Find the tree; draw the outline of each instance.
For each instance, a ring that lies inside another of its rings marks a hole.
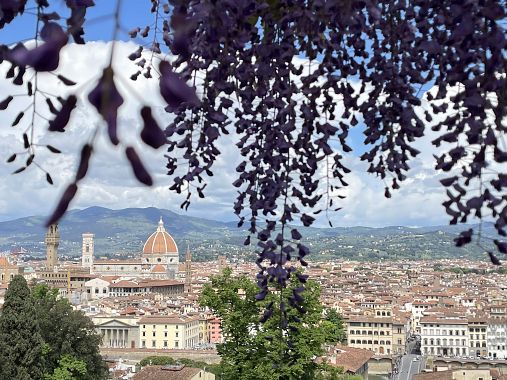
[[[55,371],[50,375],[45,375],[43,380],[79,380],[84,379],[87,372],[86,365],[83,361],[76,359],[69,355],[64,355],[59,361],[59,366],[53,370]]]
[[[97,380],[107,378],[107,369],[98,350],[102,338],[96,331],[92,321],[80,311],[74,310],[67,300],[57,298],[58,292],[44,284],[37,284],[33,290],[33,294],[42,337],[46,346],[45,354],[43,358],[45,373],[54,375],[71,372],[69,367],[61,367],[72,363],[76,364],[84,363],[85,371],[79,374],[78,380]]]
[[[507,222],[505,124],[507,112],[507,42],[505,30],[506,0],[462,1],[451,0],[311,1],[275,0],[215,1],[154,0],[148,5],[154,22],[144,28],[136,27],[129,32],[131,38],[147,38],[128,57],[137,64],[130,79],[157,77],[166,111],[175,117],[163,131],[147,105],[140,110],[143,127],[140,138],[147,147],[167,149],[167,172],[171,177],[171,190],[187,195],[180,208],[188,209],[192,195],[205,196],[206,178],[213,175],[213,165],[221,154],[218,143],[226,135],[233,135],[241,160],[236,169],[238,195],[233,207],[239,219],[238,225],[248,224],[248,232],[257,239],[258,282],[262,301],[270,293],[287,288],[298,264],[304,267],[310,250],[301,241],[302,235],[291,223],[311,226],[317,214],[339,211],[350,171],[345,158],[353,150],[348,140],[352,128],[359,128],[365,139],[359,155],[368,166],[367,171],[384,181],[386,198],[406,179],[413,159],[420,154],[416,143],[427,134],[436,148],[434,169],[447,176],[440,181],[447,198],[443,205],[452,225],[490,217],[499,236],[491,242],[484,240],[481,230],[466,229],[454,240],[458,247],[474,241],[486,250],[492,263],[501,264],[496,253],[507,254]],[[20,87],[20,93],[7,95],[0,103],[0,110],[6,110],[15,97],[27,96],[31,103],[12,120],[13,128],[28,118],[26,129],[19,127],[23,151],[11,155],[7,161],[19,164],[14,174],[42,165],[37,163],[39,146],[35,129],[42,126],[52,132],[64,132],[78,103],[77,90],[65,97],[44,93],[38,73],[51,72],[70,89],[76,83],[58,74],[60,52],[71,38],[78,44],[85,44],[86,13],[94,1],[65,1],[68,13],[65,28],[57,22],[63,15],[49,12],[52,1],[32,1],[35,11],[23,13],[28,0],[2,2],[0,28],[7,28],[12,20],[34,14],[35,36],[43,41],[30,49],[21,44],[0,47],[0,59],[10,64],[5,79]],[[85,103],[101,116],[111,144],[122,148],[137,180],[149,186],[153,182],[137,151],[117,135],[118,110],[128,93],[118,88],[119,76],[113,71],[114,42],[108,64],[98,70],[98,81],[92,85]],[[88,169],[94,150],[95,137],[83,144],[78,169],[46,224],[54,223],[64,215]],[[114,15],[116,32],[121,28],[121,0]],[[288,307],[301,309],[302,297],[294,297]],[[59,149],[47,145],[48,150],[58,155]],[[166,59],[164,53],[171,52],[175,59]]]
[[[43,348],[43,342],[36,312],[31,294],[26,282],[23,276],[17,275],[11,281],[5,296],[5,300],[0,317],[0,342],[2,342],[0,353],[0,378],[4,379],[29,380],[38,380],[42,378],[43,370],[41,359]]]
[[[139,364],[143,367],[143,366],[150,365],[171,365],[176,364],[176,360],[174,358],[167,356],[149,356],[142,359]]]
[[[325,323],[322,319],[323,307],[319,301],[320,289],[316,282],[309,281],[304,291],[293,287],[285,289],[282,294],[272,294],[260,303],[256,301],[257,286],[245,276],[233,277],[231,269],[227,267],[222,275],[212,277],[210,284],[205,285],[199,300],[201,305],[209,307],[221,320],[222,332],[225,342],[217,345],[217,349],[221,357],[220,376],[224,379],[312,379],[322,371],[326,372],[329,368],[315,363],[313,358],[322,354],[324,343],[331,343],[335,337],[329,334],[330,323]],[[305,308],[305,313],[301,314],[294,308],[287,308],[288,300],[295,293],[305,298],[301,306]],[[265,308],[272,311],[276,310],[270,318],[262,315]],[[280,327],[284,322],[289,325]],[[282,314],[275,312],[282,310]]]
[[[332,308],[326,310],[325,321],[329,323],[329,329],[328,331],[329,341],[343,344],[347,344],[347,338],[343,320],[342,316],[334,309]]]

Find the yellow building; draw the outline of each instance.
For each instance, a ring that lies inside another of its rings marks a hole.
[[[139,324],[140,348],[171,349],[189,349],[194,347],[199,341],[200,324],[199,317],[190,317],[170,315],[168,316],[162,316],[146,316],[140,319],[138,323]]]
[[[407,319],[392,316],[390,312],[386,312],[385,316],[374,314],[376,315],[349,315],[346,320],[348,345],[352,347],[371,350],[378,355],[383,355],[404,354],[409,325]]]

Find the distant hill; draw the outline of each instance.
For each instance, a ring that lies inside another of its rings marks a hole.
[[[60,253],[72,256],[81,255],[81,234],[85,232],[95,233],[96,256],[132,255],[140,252],[147,237],[156,229],[159,218],[163,218],[167,230],[175,239],[182,255],[188,245],[197,260],[209,260],[221,254],[241,259],[253,257],[254,246],[244,247],[243,242],[247,234],[246,229],[238,229],[235,222],[224,222],[178,214],[168,210],[153,208],[132,208],[115,210],[99,207],[91,207],[86,209],[69,211],[59,225],[61,240]],[[315,228],[300,228],[306,242],[312,249],[314,259],[346,258],[364,260],[373,260],[381,258],[402,258],[425,259],[463,256],[473,258],[484,258],[484,253],[474,244],[461,249],[454,246],[453,239],[465,226],[439,226],[415,228],[399,226],[390,226],[381,228],[359,227]],[[32,216],[9,221],[0,222],[0,251],[9,251],[16,247],[22,247],[29,250],[35,256],[44,254],[45,248],[43,243],[45,232],[43,216]],[[485,224],[482,231],[486,235],[495,235],[491,224]]]

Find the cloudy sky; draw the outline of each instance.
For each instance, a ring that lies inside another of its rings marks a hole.
[[[56,185],[51,186],[46,183],[44,172],[32,165],[27,171],[16,175],[10,174],[19,167],[18,163],[8,164],[4,161],[11,154],[22,150],[22,133],[27,127],[29,118],[25,117],[18,127],[9,127],[19,110],[29,104],[21,97],[16,97],[7,110],[2,113],[2,126],[0,130],[0,151],[3,157],[0,163],[0,221],[30,215],[48,215],[56,204],[62,191],[75,174],[79,149],[89,139],[94,129],[99,125],[99,144],[91,162],[91,170],[81,186],[77,197],[70,208],[83,208],[96,205],[116,209],[131,207],[158,207],[180,212],[179,208],[182,198],[168,190],[170,182],[165,173],[164,147],[156,151],[137,142],[141,126],[138,116],[141,100],[154,107],[156,116],[162,126],[171,119],[162,109],[163,102],[157,92],[157,81],[146,80],[141,76],[132,88],[120,87],[126,101],[120,109],[119,128],[120,139],[139,148],[142,159],[154,175],[155,187],[147,188],[135,182],[122,150],[116,149],[108,142],[103,125],[93,109],[87,106],[84,96],[93,85],[106,61],[111,43],[91,42],[84,46],[70,45],[64,48],[61,57],[62,74],[78,83],[80,97],[67,132],[63,134],[46,133],[47,125],[41,118],[37,124],[36,135],[40,144],[52,144],[64,152],[59,155],[51,154],[43,147],[37,148],[37,163],[50,172]],[[433,170],[432,149],[429,137],[425,137],[417,144],[422,153],[412,164],[409,178],[390,200],[383,197],[384,186],[381,181],[365,172],[366,166],[353,154],[347,157],[347,163],[353,170],[346,180],[350,185],[346,191],[347,197],[342,203],[343,209],[331,217],[334,226],[351,226],[356,225],[371,226],[402,225],[417,226],[447,223],[447,219],[440,204],[443,200],[443,191],[438,181],[440,175]],[[226,141],[222,146],[223,155],[216,164],[213,178],[209,182],[206,199],[195,199],[187,214],[220,220],[236,220],[231,210],[236,191],[231,185],[237,160],[236,146]],[[135,66],[126,58],[136,47],[131,43],[120,42],[116,44],[117,53],[115,63],[116,72],[126,78],[135,71]],[[64,95],[70,90],[50,74],[42,74],[39,80],[45,92]],[[20,89],[1,80],[0,93],[21,93]],[[9,66],[4,64],[0,66],[0,75],[4,75]],[[355,135],[352,145],[357,146],[362,143]],[[327,225],[326,220],[319,220],[320,225]]]

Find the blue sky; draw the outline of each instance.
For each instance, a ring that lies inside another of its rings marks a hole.
[[[443,192],[438,182],[439,176],[433,171],[429,137],[422,140],[416,148],[422,151],[421,157],[415,160],[407,182],[388,200],[383,197],[384,183],[366,172],[367,165],[356,158],[364,151],[361,127],[351,128],[349,144],[356,150],[346,158],[346,164],[354,171],[345,179],[351,185],[346,191],[347,198],[342,202],[343,210],[330,216],[335,226],[433,225],[446,223],[447,219],[440,204],[443,200]],[[14,176],[10,174],[16,168],[0,159],[0,221],[33,214],[49,214],[75,171],[80,147],[94,125],[101,122],[83,99],[83,103],[74,114],[64,146],[58,136],[45,134],[45,125],[38,126],[40,143],[50,143],[63,149],[63,154],[57,157],[41,155],[43,165],[50,168],[56,186],[51,187],[45,183],[43,174],[32,167],[28,172]],[[158,207],[180,212],[179,205],[183,199],[168,191],[170,183],[164,172],[164,150],[154,151],[142,147],[142,157],[155,177],[155,188],[148,189],[136,183],[121,151],[114,149],[103,136],[92,162],[89,175],[82,184],[80,192],[70,208],[82,208],[96,205],[115,209],[129,207]],[[216,164],[215,176],[209,181],[206,199],[196,201],[189,209],[188,214],[220,220],[235,220],[231,205],[237,193],[232,185],[237,152],[233,151],[234,142],[225,140],[222,144],[223,157]],[[61,73],[79,83],[93,83],[105,61],[110,44],[93,42],[84,46],[69,45],[61,53]],[[112,14],[116,3],[112,0],[96,0],[97,5],[91,8],[86,18],[90,24],[86,29],[85,41],[109,41],[113,34],[113,18],[102,17]],[[153,22],[149,0],[123,0],[121,15],[122,25],[126,31],[138,26],[142,28]],[[138,116],[139,102],[125,93],[126,104],[120,110],[120,132],[134,143],[141,124]],[[28,13],[0,31],[0,43],[9,43],[33,37],[34,17]],[[119,44],[116,65],[120,68],[117,72],[127,77],[137,69],[126,57],[135,49],[135,44],[129,42]],[[134,88],[154,107],[162,107],[155,80],[150,81],[140,78]],[[0,129],[0,151],[6,157],[19,145],[21,125],[19,129]],[[51,75],[43,83],[49,92],[63,94],[66,90]],[[161,125],[166,125],[170,116],[160,112],[157,116]],[[0,93],[9,93],[9,84],[0,80]],[[9,120],[16,117],[9,111],[2,113],[2,119]],[[128,42],[128,34],[121,32],[119,38]],[[8,67],[4,64],[0,66],[0,77]],[[327,220],[319,219],[318,224],[327,226]]]
[[[116,1],[112,0],[95,0],[95,6],[88,9],[86,18],[89,25],[85,31],[85,39],[88,41],[110,41],[113,35],[114,19],[107,16],[113,14],[116,6]],[[121,23],[124,30],[117,36],[122,40],[128,40],[129,36],[125,32],[137,26],[143,27],[153,23],[153,16],[149,11],[151,3],[149,0],[123,0],[121,6]],[[33,38],[35,27],[35,18],[33,12],[35,11],[27,9],[33,7],[34,1],[29,0],[26,13],[21,17],[16,18],[13,22],[0,31],[0,43],[5,44],[15,42],[20,40]],[[66,18],[68,13],[64,0],[53,0],[48,12],[56,11]],[[65,24],[65,19],[61,21]]]

